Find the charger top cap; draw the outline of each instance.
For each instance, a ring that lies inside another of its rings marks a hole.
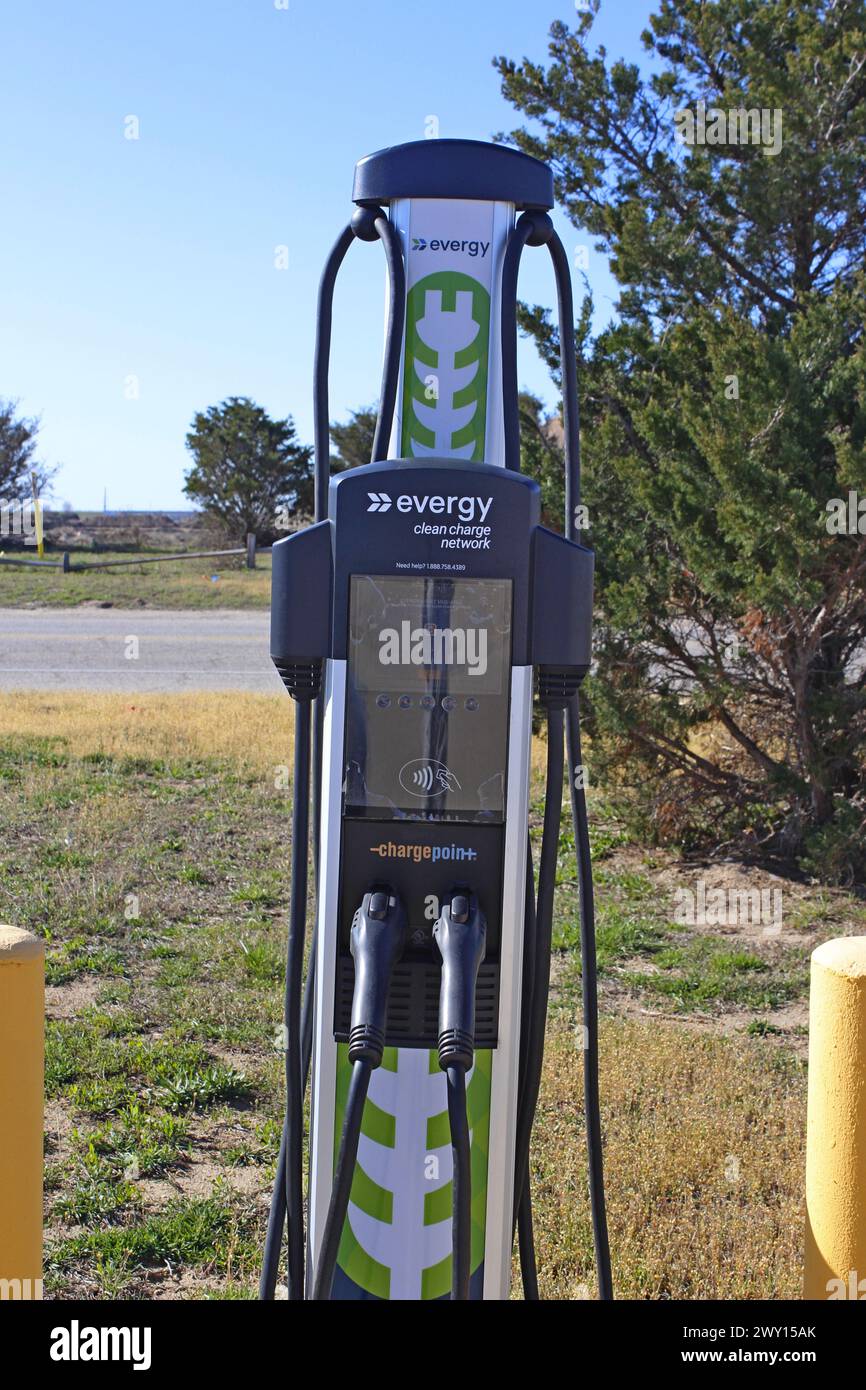
[[[407,198],[458,199],[510,203],[521,209],[550,210],[554,204],[553,175],[549,167],[531,156],[507,146],[480,141],[456,139],[429,139],[388,147],[362,158],[356,165],[352,200],[362,206],[381,205]]]

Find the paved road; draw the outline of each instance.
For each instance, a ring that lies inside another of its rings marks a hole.
[[[268,656],[268,611],[213,610],[202,612],[138,609],[133,610],[84,608],[23,610],[0,608],[0,689],[94,690],[143,693],[194,690],[234,690],[276,692],[283,689]]]
[[[236,690],[278,692],[283,688],[268,657],[269,615],[265,610],[211,610],[202,612],[142,609],[127,610],[86,608],[29,610],[0,608],[0,689],[94,690],[147,693],[192,690]],[[854,657],[854,672],[866,668],[866,646]]]

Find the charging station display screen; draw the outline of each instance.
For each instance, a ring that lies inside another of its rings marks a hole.
[[[345,815],[381,819],[435,819],[496,822],[504,819],[511,639],[511,580],[355,576],[351,579],[347,702]]]

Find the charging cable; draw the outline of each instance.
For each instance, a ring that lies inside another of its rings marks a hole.
[[[440,1066],[446,1074],[453,1168],[452,1183],[452,1300],[468,1300],[470,1295],[471,1255],[471,1140],[467,1106],[466,1075],[473,1065],[475,1046],[475,996],[478,973],[486,950],[486,921],[473,894],[458,890],[444,906],[433,930],[433,936],[442,959],[439,1016],[438,1050]]]
[[[399,897],[388,888],[377,888],[366,893],[352,923],[349,947],[356,967],[348,1050],[352,1071],[337,1162],[313,1290],[313,1301],[328,1301],[331,1296],[340,1243],[346,1218],[355,1170],[365,1103],[372,1073],[381,1063],[384,1051],[388,993],[392,971],[403,951],[407,928],[406,912]]]

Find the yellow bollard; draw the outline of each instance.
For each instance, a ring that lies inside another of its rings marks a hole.
[[[42,1297],[43,1095],[44,1035],[44,942],[19,928],[0,925],[0,1299],[34,1299]]]
[[[806,1226],[804,1298],[812,1300],[866,1299],[866,936],[831,939],[812,953],[811,979],[806,1181]]]

